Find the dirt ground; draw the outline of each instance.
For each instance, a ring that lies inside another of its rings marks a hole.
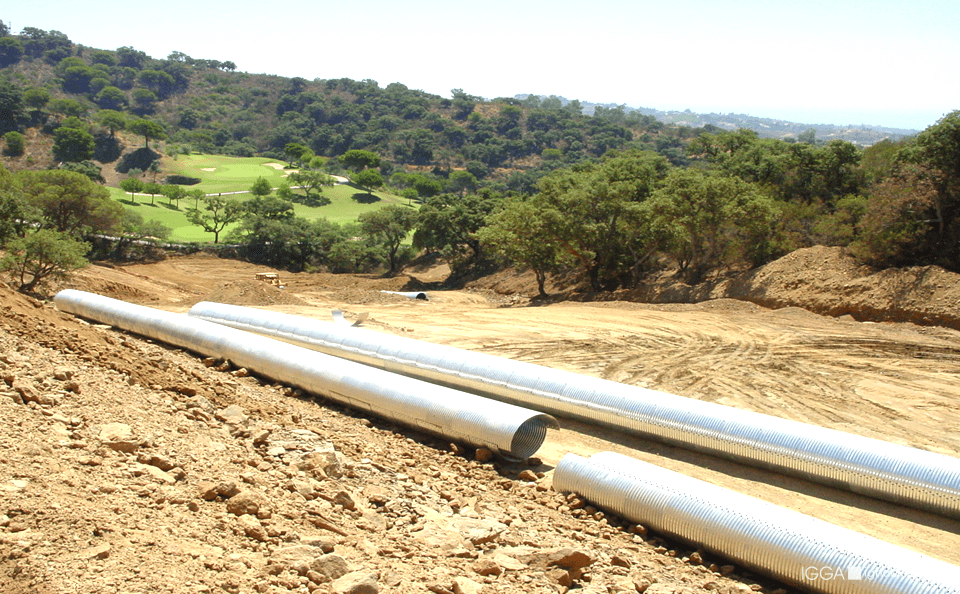
[[[5,291],[0,364],[11,399],[0,398],[0,554],[0,592],[353,591],[324,573],[324,562],[310,560],[312,570],[284,561],[294,546],[324,538],[336,540],[326,557],[339,555],[353,577],[373,579],[382,592],[556,592],[572,586],[598,592],[794,591],[716,559],[699,560],[690,550],[581,507],[548,490],[552,468],[564,454],[615,450],[960,565],[960,522],[562,419],[562,431],[550,433],[529,482],[519,477],[525,467],[475,461],[473,452],[452,453],[446,444],[289,393],[289,389],[207,367],[197,357],[80,321]],[[199,254],[146,265],[89,268],[78,275],[74,287],[179,313],[205,298],[325,319],[338,308],[350,319],[368,311],[367,328],[593,375],[958,456],[960,332],[950,328],[822,316],[798,307],[769,308],[725,297],[696,304],[641,304],[627,301],[538,303],[515,291],[530,287],[530,278],[481,283],[466,291],[428,291],[429,302],[381,292],[420,289],[442,279],[448,271],[436,266],[395,278],[281,273],[284,290],[251,280],[269,269]],[[313,472],[296,440],[322,441],[338,451],[344,475],[334,478]],[[265,494],[267,513],[229,512],[229,485]],[[450,522],[467,517],[497,537],[451,539]],[[569,547],[592,559],[588,567],[572,568],[541,558]],[[120,422],[134,432],[127,450],[103,436],[104,427]],[[46,403],[16,404],[22,394],[59,396]],[[946,292],[956,290],[956,277],[936,276]],[[224,412],[231,404],[242,408],[242,422]]]

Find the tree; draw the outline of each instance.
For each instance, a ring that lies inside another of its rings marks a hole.
[[[368,194],[372,195],[372,189],[380,187],[384,184],[383,176],[377,170],[371,169],[364,169],[353,176],[352,181],[361,188],[366,190]]]
[[[173,202],[177,201],[176,207],[179,211],[179,201],[187,196],[187,191],[180,186],[175,184],[164,184],[161,189],[161,193],[168,198],[170,205],[173,206]]]
[[[97,121],[100,125],[109,130],[111,138],[115,137],[115,131],[122,130],[126,127],[127,118],[122,112],[110,109],[103,109],[97,113]]]
[[[51,96],[47,89],[40,87],[32,87],[23,92],[23,99],[25,104],[32,109],[32,116],[35,121],[39,119],[40,113],[45,106],[51,101]]]
[[[390,267],[389,273],[393,274],[398,270],[400,262],[398,255],[404,242],[417,223],[417,212],[409,207],[398,205],[388,205],[381,209],[361,214],[358,218],[362,233],[382,245],[387,253]]]
[[[24,53],[24,49],[22,43],[17,39],[10,37],[2,37],[0,40],[0,68],[13,65],[20,61]]]
[[[26,293],[31,292],[44,282],[64,278],[71,272],[87,265],[84,255],[91,249],[89,244],[75,239],[67,234],[47,229],[41,229],[26,236],[7,243],[5,249],[7,253],[0,262],[0,270],[7,273],[19,282],[19,291]]]
[[[488,217],[486,226],[478,231],[478,236],[482,244],[504,257],[511,265],[527,267],[534,271],[540,297],[548,297],[545,288],[546,274],[558,269],[563,261],[563,252],[557,243],[550,240],[541,213],[532,202],[524,200],[514,200],[509,202],[499,211]]]
[[[600,163],[590,163],[552,172],[539,181],[540,192],[532,200],[541,213],[545,235],[577,263],[594,292],[614,288],[630,280],[635,280],[640,269],[650,256],[649,238],[638,224],[642,219],[639,213],[640,205],[649,198],[657,184],[668,171],[669,165],[666,159],[647,150],[608,154]],[[632,279],[627,274],[633,270]]]
[[[273,191],[271,184],[264,177],[258,177],[249,191],[256,197],[262,197],[269,196]]]
[[[23,93],[20,87],[12,83],[4,77],[0,77],[0,132],[16,129],[18,120],[22,116],[23,108]]]
[[[192,224],[200,226],[207,232],[214,234],[215,244],[219,242],[219,235],[227,226],[240,220],[245,212],[241,203],[216,196],[208,196],[202,199],[203,209],[191,209],[187,214],[188,219]]]
[[[156,195],[162,193],[162,187],[160,183],[154,182],[144,182],[143,192],[147,194],[151,195],[151,205],[154,205]]]
[[[125,209],[121,223],[120,235],[114,248],[114,259],[123,260],[126,256],[125,249],[136,242],[142,243],[147,242],[153,243],[159,240],[164,240],[169,237],[172,229],[155,220],[145,221],[139,213]]]
[[[348,167],[358,172],[364,169],[379,167],[381,160],[380,156],[373,152],[365,150],[350,150],[340,157],[341,162]]]
[[[4,154],[14,157],[22,156],[25,151],[25,140],[23,135],[15,131],[9,131],[4,136],[5,145],[4,148]]]
[[[674,238],[669,250],[678,261],[682,270],[690,270],[692,282],[699,282],[708,268],[722,266],[752,250],[764,251],[763,243],[769,236],[776,212],[773,200],[764,195],[753,185],[738,178],[696,169],[676,169],[667,176],[663,184],[642,207],[650,214],[652,221],[673,230]]]
[[[299,143],[292,142],[285,145],[284,152],[288,159],[290,166],[293,167],[295,162],[300,160],[305,152],[309,150],[307,147]]]
[[[460,170],[451,172],[449,179],[450,190],[457,193],[462,197],[466,191],[474,191],[477,186],[477,179],[473,174],[467,171],[461,171]]]
[[[158,140],[162,140],[166,138],[165,130],[162,124],[148,119],[143,118],[129,121],[126,126],[127,130],[137,135],[144,137],[145,141],[145,148],[149,148],[149,140],[153,139]]]
[[[95,100],[98,106],[105,110],[121,110],[127,103],[127,98],[125,92],[114,86],[105,86],[96,95]]]
[[[55,158],[61,161],[78,162],[91,159],[94,154],[96,143],[94,137],[84,130],[65,126],[61,126],[54,133],[53,153]]]
[[[144,115],[152,113],[156,110],[156,105],[158,98],[154,92],[144,88],[137,88],[132,93],[133,106],[130,110],[140,115]]]
[[[136,177],[129,177],[123,180],[119,183],[119,187],[130,194],[132,202],[136,202],[136,193],[141,193],[144,189],[144,182]]]
[[[317,171],[302,170],[290,174],[289,180],[305,192],[305,204],[312,206],[321,206],[330,203],[330,200],[322,195],[322,187],[332,185],[335,180],[330,176]]]
[[[477,232],[484,226],[486,218],[496,207],[499,197],[489,193],[482,192],[461,198],[453,194],[441,194],[428,199],[419,211],[416,231],[413,238],[413,245],[418,248],[439,251],[443,257],[456,266],[481,259],[482,247]]]
[[[36,222],[39,229],[49,229],[77,236],[82,236],[88,233],[111,233],[116,227],[123,209],[119,203],[111,199],[108,191],[81,173],[62,170],[44,170],[17,172],[16,177],[22,189],[25,201],[38,211],[39,216]]]

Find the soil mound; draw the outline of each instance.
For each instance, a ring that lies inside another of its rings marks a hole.
[[[936,266],[878,269],[859,265],[839,247],[816,246],[795,251],[775,261],[753,270],[692,285],[685,283],[671,270],[647,278],[642,287],[602,294],[562,295],[568,299],[594,301],[629,301],[645,303],[696,303],[720,299],[736,299],[775,309],[797,307],[819,314],[838,317],[848,315],[858,321],[907,322],[923,325],[936,325],[960,329],[960,275]],[[537,292],[533,272],[509,269],[470,283],[468,287],[489,289],[502,294],[522,293],[533,297]],[[569,279],[552,280],[546,285],[549,292],[569,291]]]
[[[191,299],[188,304],[192,305],[201,301],[206,301],[245,306],[299,305],[307,305],[304,301],[280,288],[261,281],[253,280],[243,280],[226,283],[222,285],[217,289],[199,299]]]

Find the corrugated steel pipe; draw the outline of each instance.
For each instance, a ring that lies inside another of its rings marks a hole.
[[[562,492],[575,492],[598,506],[621,516],[763,572],[785,582],[817,592],[832,594],[960,594],[960,568],[932,558],[820,520],[613,452],[601,452],[587,459],[573,454],[566,455],[555,468],[553,479],[553,489]]]
[[[409,299],[422,300],[429,300],[429,299],[426,293],[421,291],[406,292],[388,291],[384,290],[379,292],[383,293],[397,295],[405,297]]]
[[[190,315],[294,342],[329,354],[558,415],[571,417],[651,437],[676,445],[799,476],[817,482],[941,514],[960,517],[960,459],[874,439],[753,412],[480,353],[274,312],[202,301],[191,309]]]
[[[114,326],[206,355],[223,358],[275,380],[290,384],[401,424],[472,445],[486,447],[512,459],[527,459],[543,445],[548,428],[559,428],[556,420],[548,415],[318,353],[314,351],[195,318],[131,304],[86,292],[66,289],[55,296],[55,304],[62,311]]]

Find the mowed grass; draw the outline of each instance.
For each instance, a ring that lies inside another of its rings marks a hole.
[[[211,155],[181,155],[177,162],[165,156],[163,163],[165,175],[184,175],[200,178],[202,183],[192,186],[183,186],[188,189],[200,189],[209,194],[223,194],[226,199],[244,201],[252,197],[250,193],[229,194],[233,192],[247,192],[258,177],[265,177],[275,188],[284,181],[285,171],[264,165],[278,161],[264,158],[239,158]],[[190,223],[186,213],[196,205],[192,197],[171,205],[166,197],[158,195],[151,205],[151,196],[137,195],[133,201],[130,195],[117,188],[108,188],[113,198],[121,202],[126,209],[139,213],[146,220],[155,220],[172,229],[169,242],[213,242],[213,235]],[[364,191],[348,184],[322,188],[322,192],[332,203],[318,208],[298,203],[294,203],[295,215],[309,220],[326,219],[339,224],[355,222],[360,214],[376,210],[388,204],[407,204],[405,199],[388,193],[374,192],[373,199]],[[220,234],[221,242],[237,224],[233,224]]]

